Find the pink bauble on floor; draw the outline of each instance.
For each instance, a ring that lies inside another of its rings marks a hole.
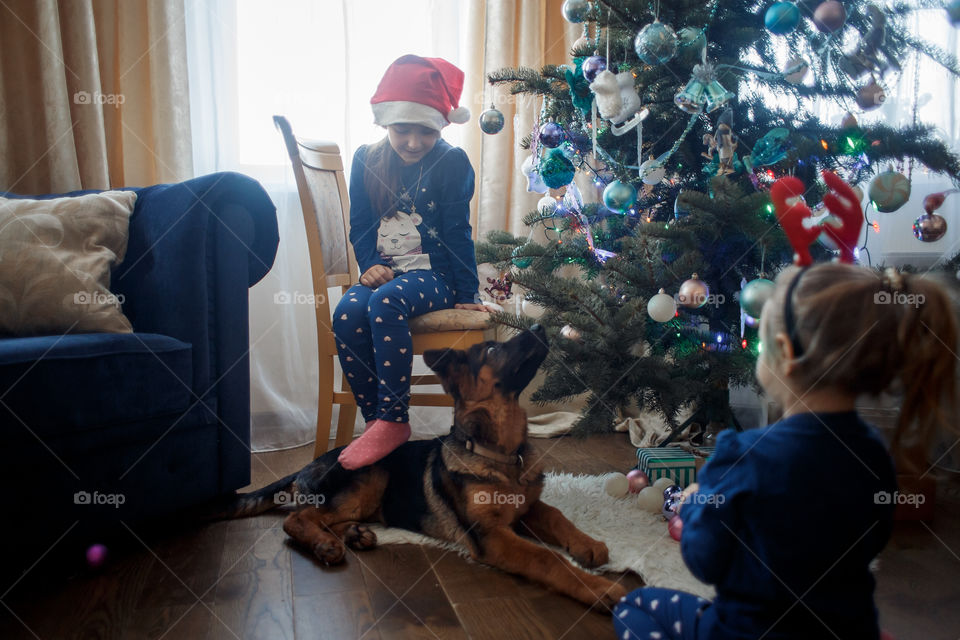
[[[668,522],[668,530],[670,535],[674,540],[679,541],[681,540],[683,523],[679,515],[673,515]]]
[[[108,554],[107,547],[101,544],[92,544],[86,551],[86,558],[88,566],[93,569],[100,568],[106,561]]]
[[[651,484],[646,473],[639,469],[633,469],[626,474],[629,484],[629,489],[630,493],[638,493]]]

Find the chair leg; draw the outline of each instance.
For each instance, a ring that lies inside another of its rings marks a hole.
[[[338,421],[336,434],[335,447],[345,446],[351,442],[353,438],[353,432],[357,408],[353,403],[348,404],[341,404]],[[342,379],[341,390],[344,392],[350,392],[350,387],[345,377]]]
[[[334,380],[334,367],[332,357],[328,355],[321,355],[319,362],[319,381],[318,410],[314,458],[318,457],[328,450],[332,419]]]

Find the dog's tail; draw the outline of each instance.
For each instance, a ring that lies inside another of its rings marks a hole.
[[[206,511],[204,519],[212,520],[233,519],[254,516],[279,506],[291,504],[293,492],[293,485],[298,473],[294,473],[258,490],[252,492],[225,496],[219,499]]]

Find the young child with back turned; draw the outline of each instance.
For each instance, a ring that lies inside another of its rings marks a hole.
[[[376,124],[386,128],[387,136],[377,143],[356,150],[350,178],[350,238],[361,273],[360,282],[349,289],[335,309],[333,324],[340,363],[367,426],[363,434],[340,453],[339,460],[343,468],[354,469],[369,465],[386,456],[410,437],[408,410],[413,352],[409,318],[447,308],[487,310],[479,301],[477,271],[468,207],[474,191],[474,172],[465,153],[440,139],[441,129],[452,122],[463,123],[469,118],[469,110],[458,105],[465,75],[447,60],[407,55],[396,60],[387,70],[371,101]]]
[[[854,407],[860,394],[879,394],[899,381],[904,403],[891,444],[900,472],[923,473],[925,469],[903,467],[925,451],[933,430],[939,425],[954,428],[957,323],[947,291],[928,277],[887,271],[882,275],[865,268],[842,264],[820,264],[804,269],[789,267],[778,278],[775,293],[764,306],[760,327],[763,350],[757,364],[757,378],[767,394],[784,408],[784,418],[768,427],[737,433],[728,430],[718,437],[715,453],[699,473],[699,486],[689,487],[679,514],[683,523],[680,552],[693,575],[717,588],[713,602],[685,593],[657,588],[641,588],[629,594],[613,612],[618,639],[683,638],[797,640],[828,638],[875,640],[880,637],[870,562],[883,548],[891,535],[894,506],[889,498],[897,489],[893,459],[875,429],[861,420]]]

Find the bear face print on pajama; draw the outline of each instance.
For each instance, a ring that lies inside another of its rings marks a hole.
[[[417,212],[409,213],[402,211],[397,211],[395,215],[381,218],[378,230],[377,250],[381,258],[397,271],[407,272],[418,269],[429,270],[431,267],[429,255],[423,253],[420,233],[417,226],[423,223],[423,218]]]

